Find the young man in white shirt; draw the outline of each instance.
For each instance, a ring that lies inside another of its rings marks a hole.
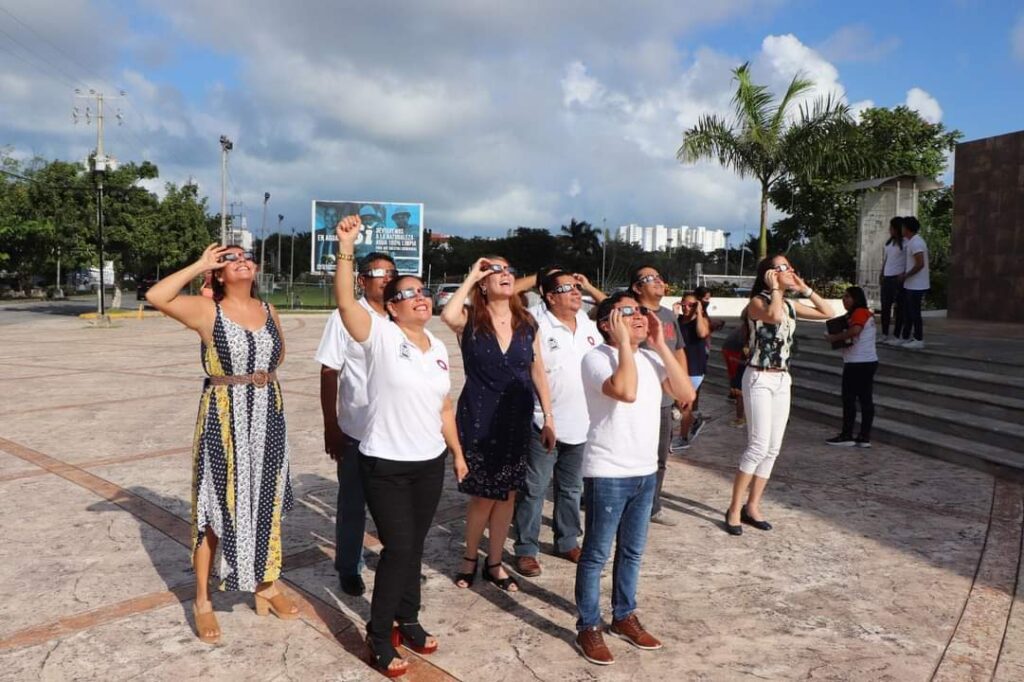
[[[626,291],[604,300],[597,308],[598,327],[606,342],[583,357],[582,374],[590,421],[583,463],[586,516],[584,542],[576,573],[575,598],[578,613],[576,645],[588,661],[606,666],[615,660],[603,640],[600,603],[601,574],[616,542],[613,571],[612,622],[608,632],[644,650],[660,649],[662,643],[644,629],[635,615],[637,584],[657,482],[661,392],[684,404],[693,400],[695,393],[686,371],[666,342],[661,321]]]
[[[365,435],[368,406],[366,385],[367,371],[364,348],[346,332],[337,309],[330,314],[315,359],[321,363],[320,397],[324,423],[325,452],[337,465],[338,488],[336,518],[336,555],[334,564],[339,576],[340,589],[349,595],[358,596],[365,592],[365,584],[361,576],[363,567],[363,543],[366,520],[365,499],[359,472],[359,445]],[[364,295],[358,302],[372,314],[386,321],[383,296],[386,285],[398,274],[393,259],[385,253],[370,253],[360,265],[358,281]]]
[[[925,348],[923,340],[923,320],[921,312],[923,299],[930,287],[929,264],[929,255],[927,245],[919,234],[920,224],[916,217],[908,216],[903,221],[904,248],[906,256],[906,270],[901,278],[904,304],[903,309],[902,348],[916,350]]]
[[[549,385],[558,436],[554,450],[550,452],[541,445],[539,430],[545,421],[539,401],[535,402],[534,431],[527,463],[526,490],[518,496],[514,515],[515,559],[514,565],[518,573],[526,577],[539,576],[542,570],[538,561],[540,528],[546,490],[554,475],[554,498],[553,525],[555,554],[574,563],[580,558],[579,537],[582,533],[580,521],[580,498],[583,486],[581,471],[583,450],[590,425],[582,382],[581,365],[584,355],[603,341],[597,327],[582,309],[582,285],[572,273],[557,270],[544,275],[540,284],[543,300],[539,308],[532,311],[538,325],[537,333]]]
[[[654,267],[642,266],[633,271],[630,278],[630,293],[640,304],[651,310],[661,323],[666,344],[673,352],[677,360],[685,369],[687,365],[684,341],[678,324],[677,315],[668,308],[661,306],[661,301],[666,291],[666,285],[660,274]],[[664,526],[675,526],[679,523],[662,510],[660,497],[666,470],[672,435],[674,402],[670,394],[665,392],[660,403],[660,426],[658,446],[658,465],[657,488],[652,509],[651,521]]]

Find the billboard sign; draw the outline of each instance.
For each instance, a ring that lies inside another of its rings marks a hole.
[[[352,215],[358,215],[363,223],[355,245],[355,257],[361,258],[372,252],[384,252],[394,258],[399,273],[421,275],[423,248],[423,203],[370,202],[366,201],[333,201],[313,200],[312,205],[312,218],[311,271],[315,273],[334,272],[336,267],[337,241],[335,226],[342,218]]]

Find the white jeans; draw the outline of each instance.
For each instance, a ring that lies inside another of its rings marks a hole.
[[[743,378],[742,393],[747,423],[748,442],[739,464],[740,471],[763,478],[769,478],[776,458],[780,450],[790,412],[791,378],[789,372],[768,372],[760,371],[747,367]]]

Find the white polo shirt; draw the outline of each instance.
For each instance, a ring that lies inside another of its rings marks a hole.
[[[316,361],[339,372],[339,382],[337,416],[338,425],[345,434],[356,440],[362,440],[366,427],[368,401],[366,387],[366,361],[363,347],[350,336],[342,323],[339,312],[336,308],[329,317],[315,357]],[[374,316],[386,321],[387,317],[379,314],[369,304],[364,297],[358,302]]]
[[[576,329],[575,333],[546,308],[534,312],[538,325],[537,335],[548,382],[558,441],[570,445],[585,443],[590,425],[583,385],[581,365],[584,356],[603,341],[595,323],[581,310],[576,313]],[[543,411],[539,399],[535,399],[534,423],[538,429],[544,425]]]
[[[930,289],[929,256],[927,244],[919,234],[916,234],[904,243],[906,255],[905,271],[908,272],[915,267],[916,261],[915,256],[919,253],[923,254],[923,268],[915,274],[907,277],[903,283],[904,289],[918,291]]]
[[[903,274],[906,270],[906,255],[903,243],[897,244],[888,242],[883,246],[884,254],[884,265],[883,276],[889,277]]]
[[[602,388],[618,366],[618,349],[602,344],[585,355],[582,365],[582,376],[590,419],[590,427],[585,448],[582,469],[583,477],[620,478],[649,475],[657,471],[662,383],[668,376],[662,361],[655,352],[639,348],[635,353],[638,381],[636,402],[628,403],[616,400],[605,395]]]
[[[367,456],[398,461],[422,461],[436,458],[445,451],[446,445],[441,432],[441,410],[450,390],[449,358],[446,346],[429,331],[424,330],[430,341],[430,348],[425,352],[407,338],[396,323],[373,316],[370,336],[362,344],[366,352],[368,374],[367,378],[368,414],[365,436],[360,443],[360,452]]]

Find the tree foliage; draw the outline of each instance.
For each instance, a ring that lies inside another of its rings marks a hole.
[[[701,116],[696,125],[684,132],[682,144],[676,158],[685,163],[693,163],[703,159],[714,159],[743,177],[754,177],[761,189],[759,255],[762,259],[767,253],[767,209],[770,192],[777,183],[793,178],[810,178],[823,174],[832,174],[860,166],[860,148],[849,144],[848,129],[852,124],[847,104],[830,96],[818,98],[808,105],[800,105],[795,116],[793,110],[798,100],[813,89],[814,83],[797,73],[778,103],[766,86],[754,84],[748,62],[733,71],[737,87],[733,99],[735,110],[733,122],[713,114]]]
[[[0,269],[14,274],[22,288],[30,287],[33,277],[52,278],[59,257],[64,271],[98,266],[97,194],[94,179],[83,164],[56,160],[48,162],[38,158],[20,164],[7,153],[0,153],[0,165],[7,173],[0,178]],[[140,182],[159,177],[158,167],[149,162],[126,164],[104,175],[104,249],[106,259],[114,261],[117,279],[129,276],[137,279],[179,267],[197,257],[204,247],[216,238],[215,221],[207,216],[206,199],[199,197],[196,186],[167,184],[162,198],[146,189]]]

